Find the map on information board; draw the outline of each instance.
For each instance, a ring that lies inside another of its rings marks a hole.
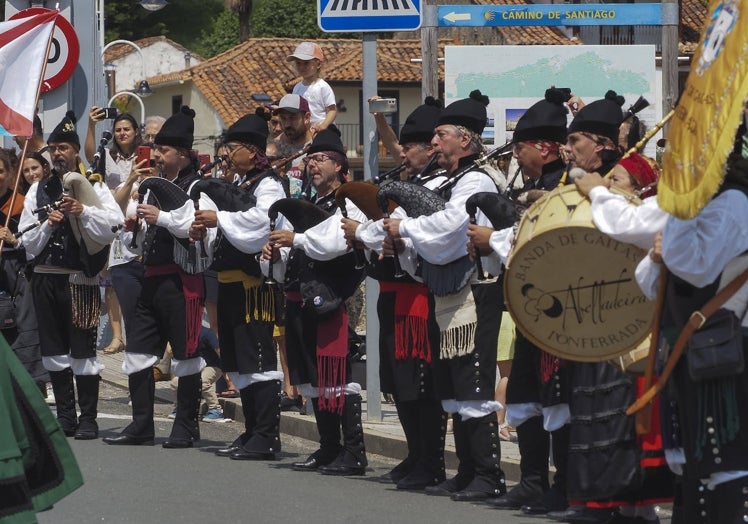
[[[445,51],[445,104],[467,97],[471,91],[478,89],[489,97],[488,118],[493,127],[487,127],[483,137],[489,141],[493,137],[496,145],[501,145],[512,138],[514,126],[525,110],[543,97],[546,89],[553,85],[559,88],[568,88],[587,103],[602,98],[610,88],[625,97],[624,111],[642,94],[651,105],[638,114],[639,118],[648,126],[656,124],[661,119],[661,97],[655,69],[655,47],[650,45],[636,46],[446,46]],[[654,140],[649,143],[645,153],[654,156]]]

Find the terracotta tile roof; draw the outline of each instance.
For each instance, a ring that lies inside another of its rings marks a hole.
[[[680,31],[680,48],[687,52],[693,53],[695,50],[705,23],[707,11],[706,1],[696,0],[685,0],[680,3],[680,20],[681,24]]]
[[[165,42],[178,50],[184,52],[188,51],[188,49],[168,38],[164,36],[153,36],[134,41],[132,42],[142,49],[150,46],[158,42]],[[111,62],[129,54],[135,52],[134,48],[127,44],[117,44],[106,50],[105,55],[105,62]],[[202,62],[204,59],[198,55],[190,51],[195,59]]]
[[[233,122],[241,116],[254,110],[257,105],[251,98],[252,93],[266,93],[274,100],[282,97],[300,80],[292,63],[286,62],[286,57],[292,53],[301,39],[257,38],[252,39],[185,71],[156,76],[148,79],[152,86],[179,81],[191,81],[218,113],[224,122]],[[410,58],[419,58],[421,54],[421,40],[379,40],[377,44],[377,67],[379,84],[384,85],[395,83],[421,85],[421,64],[410,62]],[[353,39],[318,39],[326,58],[323,68],[323,78],[332,83],[359,82],[363,75],[361,41]],[[438,54],[442,58],[444,46],[452,40],[440,40]],[[443,67],[440,67],[440,80],[443,80]]]

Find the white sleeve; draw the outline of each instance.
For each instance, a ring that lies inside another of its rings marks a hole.
[[[356,231],[356,239],[362,242],[366,248],[377,252],[381,252],[381,247],[386,235],[383,228],[383,220],[378,220],[376,221],[370,221],[360,224]]]
[[[655,197],[647,199],[639,206],[629,203],[623,195],[614,193],[601,185],[592,189],[590,195],[592,220],[597,228],[603,233],[618,241],[633,244],[643,249],[648,249],[653,246],[655,236],[664,229],[668,214],[659,208]]]
[[[39,255],[46,245],[50,238],[54,228],[48,224],[47,220],[44,220],[39,227],[36,227],[25,232],[22,237],[23,243],[27,253],[35,257]],[[19,232],[37,223],[38,216],[31,212],[38,207],[36,199],[38,183],[34,183],[30,188],[27,193],[24,200],[24,207],[19,222]]]
[[[645,256],[639,263],[635,271],[635,277],[639,286],[647,300],[656,300],[662,265],[654,262],[649,256]]]
[[[695,218],[688,220],[681,220],[674,217],[669,217],[663,233],[662,256],[665,264],[672,273],[697,287],[703,287],[715,281],[722,272],[729,261],[748,250],[748,199],[743,192],[736,190],[727,190],[710,201]]]
[[[281,182],[274,178],[268,177],[260,182],[255,190],[256,205],[248,210],[239,212],[217,211],[218,226],[229,241],[238,249],[246,253],[258,253],[268,241],[270,222],[268,215],[268,210],[273,203],[285,197],[285,193]]]
[[[465,203],[470,196],[479,192],[497,192],[496,186],[488,176],[479,172],[469,172],[452,189],[452,194],[444,210],[436,212],[430,215],[413,218],[405,218],[400,223],[400,235],[413,241],[414,248],[424,259],[434,264],[446,264],[466,255],[467,229],[469,222],[469,218],[465,208]]]
[[[489,244],[491,248],[497,255],[503,264],[506,264],[509,255],[511,251],[514,240],[514,227],[510,227],[501,230],[495,231],[490,235]]]
[[[81,223],[81,227],[85,228],[88,235],[97,242],[103,244],[110,243],[117,235],[117,231],[112,229],[123,223],[124,217],[120,208],[114,199],[110,189],[104,183],[94,183],[93,188],[100,200],[102,207],[91,206],[83,205],[83,211],[79,217]]]
[[[310,258],[321,261],[331,260],[348,252],[348,248],[340,223],[342,215],[338,208],[335,214],[313,227],[308,229],[303,233],[297,233],[294,237],[294,247],[302,249]],[[350,200],[346,199],[346,210],[350,219],[358,221],[365,221],[366,217]]]

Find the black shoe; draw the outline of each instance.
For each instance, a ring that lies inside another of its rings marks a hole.
[[[58,422],[59,422],[65,436],[68,437],[74,437],[76,433],[77,429],[77,425],[75,426],[65,426],[58,418]]]
[[[230,446],[225,448],[221,448],[215,451],[215,455],[221,457],[229,457],[236,451],[241,449],[241,446]]]
[[[535,490],[524,484],[520,483],[507,492],[506,494],[500,497],[487,501],[488,504],[498,509],[517,510],[529,504],[535,504],[539,503],[542,497],[542,491]]]
[[[451,496],[459,490],[455,476],[454,478],[448,479],[434,486],[425,487],[424,492],[425,494],[433,496]]]
[[[93,440],[98,438],[98,430],[94,429],[83,429],[79,428],[74,434],[74,440]]]
[[[409,490],[418,491],[426,489],[424,488],[435,486],[444,481],[444,475],[442,471],[441,475],[432,473],[427,467],[417,464],[408,474],[400,479],[396,484],[397,489],[402,490]]]
[[[454,501],[480,501],[496,497],[496,493],[490,492],[471,490],[466,489],[452,494],[450,498]]]
[[[324,475],[347,476],[358,476],[365,475],[365,466],[354,466],[342,464],[337,464],[331,463],[331,464],[320,466],[317,470]]]
[[[170,438],[163,442],[162,447],[166,449],[181,449],[192,448],[194,444],[194,440],[189,438]]]
[[[619,513],[612,509],[595,509],[579,506],[575,506],[562,511],[555,511],[547,513],[546,516],[553,520],[575,524],[604,524]]]
[[[522,512],[529,515],[545,515],[551,512],[562,511],[568,508],[568,502],[565,496],[562,494],[554,487],[549,490],[543,495],[541,499],[524,505],[521,508]]]
[[[229,457],[234,460],[276,460],[276,453],[268,452],[246,451],[242,448],[238,448],[238,449],[230,454]]]
[[[111,445],[154,445],[154,437],[143,437],[133,436],[125,434],[121,434],[114,437],[106,437],[102,439],[104,443]]]
[[[309,456],[305,461],[293,463],[292,468],[297,471],[315,471],[322,466],[327,465],[333,462],[336,457],[333,457],[328,460],[320,457],[320,451],[318,451]]]

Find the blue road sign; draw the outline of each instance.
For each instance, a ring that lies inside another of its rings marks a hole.
[[[418,30],[421,25],[421,0],[318,0],[318,25],[325,32],[381,32]]]
[[[640,4],[586,4],[582,5],[560,4],[472,5],[438,5],[438,27],[447,27],[466,26],[470,27],[489,26],[576,26],[599,25],[663,25],[662,4],[658,3]]]

